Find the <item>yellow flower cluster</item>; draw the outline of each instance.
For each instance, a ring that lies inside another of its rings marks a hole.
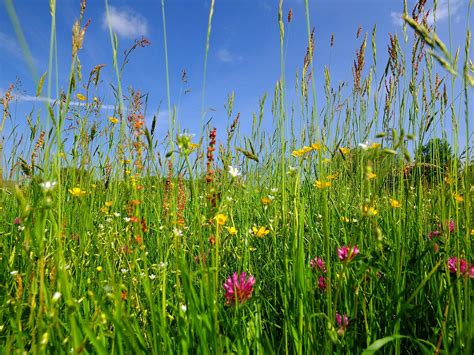
[[[86,195],[87,193],[87,192],[79,187],[75,187],[73,188],[68,190],[71,195],[75,197],[82,197]]]
[[[324,149],[324,147],[322,143],[318,142],[316,143],[314,143],[310,146],[304,146],[301,148],[293,151],[292,154],[295,157],[300,157],[312,151],[320,151]]]

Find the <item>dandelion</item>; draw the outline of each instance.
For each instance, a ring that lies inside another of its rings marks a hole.
[[[108,118],[111,123],[113,124],[117,124],[119,122],[118,118],[114,117],[112,117],[112,116]]]
[[[77,95],[76,93],[76,98],[80,101],[85,101],[86,99],[86,98],[83,94],[79,93]]]
[[[449,185],[453,183],[454,181],[451,177],[447,176],[445,176],[444,179],[445,182],[447,182],[445,183]]]
[[[390,204],[392,208],[400,208],[401,205],[399,201],[395,199],[390,198],[389,201]]]
[[[372,180],[376,178],[378,176],[375,173],[371,172],[367,172],[367,174],[366,175],[368,180]]]
[[[347,246],[343,246],[337,249],[338,259],[339,257],[340,261],[352,260],[359,252],[357,245],[353,245],[352,249],[350,245]]]
[[[267,205],[269,205],[272,201],[273,200],[268,197],[264,197],[262,198],[261,199],[262,204],[266,206]]]
[[[320,189],[324,189],[329,187],[331,186],[331,182],[329,181],[325,181],[317,180],[315,183],[316,188]]]
[[[247,279],[247,275],[244,271],[239,275],[235,271],[232,276],[228,277],[226,281],[224,282],[223,287],[225,291],[224,297],[226,298],[226,304],[233,305],[242,304],[250,298],[253,292],[253,287],[255,283],[255,279],[251,274]]]
[[[238,169],[232,166],[228,166],[229,172],[230,175],[234,178],[236,178],[241,175],[241,174]]]
[[[350,149],[349,148],[341,147],[340,146],[339,151],[342,153],[340,154],[346,155],[350,153]]]
[[[270,233],[270,230],[267,229],[263,226],[258,227],[258,228],[254,226],[253,225],[252,230],[253,234],[258,237],[263,237]]]
[[[464,201],[464,197],[463,196],[456,193],[454,193],[453,196],[456,202],[459,203],[463,202]]]
[[[74,197],[81,197],[85,196],[87,192],[79,187],[75,187],[73,188],[68,190],[70,194]]]
[[[227,216],[224,216],[226,215],[220,213],[215,216],[215,219],[218,225],[223,225],[225,224],[227,220]]]
[[[340,218],[341,222],[348,223],[350,222],[350,219],[348,217],[342,216]]]
[[[99,272],[102,272],[103,271],[103,267],[101,266],[97,266],[96,270]]]
[[[227,230],[230,235],[235,235],[239,232],[238,231],[234,226],[229,226],[231,227],[226,227]]]
[[[378,213],[378,211],[374,208],[376,207],[370,206],[363,206],[362,209],[363,214],[369,217],[375,217]]]
[[[312,149],[318,151],[322,150],[323,149],[323,145],[319,142],[315,143],[314,142],[311,146]]]

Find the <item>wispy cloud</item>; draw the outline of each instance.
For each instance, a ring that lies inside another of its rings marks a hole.
[[[14,96],[14,100],[21,102],[44,102],[52,104],[58,101],[56,100],[51,98],[40,96],[25,95],[19,94],[15,94]],[[107,104],[103,104],[102,106],[101,104],[101,110],[114,110],[115,106]],[[85,106],[85,103],[77,101],[70,101],[70,105],[73,106]],[[5,91],[4,90],[0,89],[0,94]]]
[[[107,30],[109,22],[113,30],[120,36],[127,38],[133,39],[142,36],[146,36],[148,33],[148,24],[146,19],[141,15],[132,10],[128,9],[120,10],[113,6],[109,6],[109,13],[108,20],[106,12],[103,16],[102,23],[102,27]]]
[[[240,61],[244,58],[242,56],[231,53],[228,49],[222,48],[217,52],[217,56],[218,60],[224,63],[231,63],[236,61]]]
[[[2,49],[2,52],[6,52],[17,59],[23,59],[23,56],[18,43],[15,37],[10,36],[2,32],[0,32],[0,49]]]
[[[463,3],[466,4],[463,0],[439,0],[438,5],[436,11],[436,21],[440,22],[448,18],[450,14],[453,18],[461,10]],[[390,16],[391,18],[391,22],[395,25],[401,26],[403,24],[402,15],[404,14],[397,12],[391,12]],[[427,19],[429,25],[433,24],[435,19],[433,9],[431,9]]]

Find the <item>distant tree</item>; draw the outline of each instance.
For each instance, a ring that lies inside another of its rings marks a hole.
[[[453,155],[452,148],[448,141],[443,138],[432,138],[424,145],[420,149],[419,155],[423,163],[433,164],[442,168],[447,168],[453,159]]]

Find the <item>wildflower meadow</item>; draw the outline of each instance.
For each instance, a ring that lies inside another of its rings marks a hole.
[[[400,12],[392,15],[396,32],[381,33],[377,23],[351,28],[351,38],[324,36],[313,11],[324,0],[235,2],[235,7],[249,7],[248,16],[236,16],[240,28],[250,25],[252,7],[274,26],[244,39],[250,44],[269,30],[277,55],[261,58],[274,77],[272,87],[253,98],[254,105],[247,115],[231,80],[225,83],[225,101],[215,108],[207,107],[213,85],[213,55],[230,68],[249,67],[245,56],[214,48],[220,37],[219,20],[231,6],[220,0],[203,1],[205,13],[198,49],[203,56],[197,70],[201,76],[190,91],[190,70],[176,71],[173,63],[192,61],[194,54],[172,56],[174,32],[186,37],[185,22],[173,22],[177,13],[191,15],[191,2],[157,1],[148,24],[134,12],[141,2],[130,2],[124,13],[111,1],[31,1],[32,9],[23,11],[21,2],[6,0],[1,4],[0,50],[15,57],[8,68],[2,64],[0,85],[10,82],[0,93],[2,120],[0,127],[0,352],[6,354],[46,353],[151,354],[173,353],[398,354],[473,354],[474,216],[473,103],[474,69],[471,46],[472,0],[394,1]],[[150,115],[152,99],[128,70],[151,76],[151,69],[133,64],[150,56],[160,68],[161,108]],[[335,68],[339,57],[326,64],[321,58],[338,47],[351,47],[350,67],[342,78]],[[47,14],[39,20],[50,32],[25,32],[27,11]],[[195,95],[194,116],[181,113],[189,95]],[[44,62],[34,57],[31,47],[42,38]],[[100,38],[91,31],[100,31],[106,39],[94,53],[86,47]],[[297,67],[290,66],[295,41],[302,44]],[[15,78],[16,62],[24,63],[24,86]],[[8,26],[16,47],[1,44]],[[91,63],[100,50],[108,61]]]

